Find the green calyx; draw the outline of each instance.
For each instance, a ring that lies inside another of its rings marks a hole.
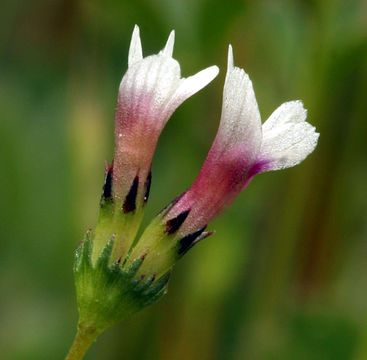
[[[178,199],[176,199],[161,211],[145,230],[142,235],[129,254],[128,264],[143,255],[146,259],[139,269],[139,274],[143,275],[148,274],[155,274],[160,277],[173,266],[183,255],[197,243],[210,235],[214,232],[204,232],[206,226],[191,233],[183,235],[179,233],[179,229],[186,219],[191,209],[182,211],[179,215],[166,219],[167,215]]]
[[[108,241],[98,257],[96,262],[92,262],[93,234],[88,232],[83,242],[76,252],[74,270],[78,304],[79,316],[79,325],[101,332],[161,298],[166,293],[170,272],[166,273],[158,279],[153,275],[149,276],[140,276],[138,273],[139,269],[145,261],[144,257],[137,258],[129,264],[119,261],[115,261],[111,263],[110,259],[115,240],[113,237]]]
[[[105,181],[100,202],[100,206],[97,226],[95,232],[92,253],[92,262],[96,262],[102,250],[113,235],[115,239],[110,260],[111,263],[119,259],[125,258],[136,236],[143,217],[145,205],[149,194],[151,171],[143,182],[137,174],[133,179],[129,189],[122,199],[114,195],[113,180],[113,165],[106,167]]]
[[[195,244],[212,233],[204,232],[205,227],[189,234],[180,234],[179,230],[190,213],[190,208],[171,218],[168,215],[178,198],[161,211],[146,229],[138,241],[134,241],[143,216],[145,204],[147,200],[151,175],[143,182],[136,176],[132,182],[130,189],[123,200],[113,195],[112,166],[106,170],[106,178],[100,204],[100,208],[97,226],[94,232],[89,231],[76,253],[74,269],[79,315],[79,332],[85,338],[89,338],[101,332],[161,298],[166,292],[170,273],[175,262],[185,254]]]
[[[110,261],[113,262],[125,258],[134,240],[144,214],[144,210],[141,206],[134,211],[129,213],[123,213],[121,210],[121,205],[118,203],[114,203],[100,208],[98,223],[95,232],[94,239],[94,243],[92,251],[92,261],[95,263],[109,240],[113,236],[115,240],[112,250]]]

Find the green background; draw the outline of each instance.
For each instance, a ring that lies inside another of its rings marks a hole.
[[[72,271],[73,254],[86,229],[95,225],[98,205],[104,174],[104,161],[113,157],[113,121],[118,85],[127,67],[128,47],[134,23],[140,26],[144,55],[155,53],[162,48],[171,29],[176,29],[175,58],[180,61],[183,77],[216,63],[222,72],[208,87],[187,101],[175,112],[162,134],[154,159],[151,197],[144,221],[145,225],[166,204],[190,185],[198,172],[215,135],[219,121],[228,43],[233,45],[236,64],[244,68],[252,78],[263,121],[284,101],[302,99],[308,111],[308,119],[321,134],[318,146],[308,159],[295,168],[257,176],[224,215],[210,225],[217,233],[191,250],[175,267],[168,294],[163,300],[108,331],[93,346],[85,359],[212,360],[367,359],[367,189],[367,118],[367,5],[365,1],[306,1],[138,0],[134,1],[56,0],[15,1],[3,0],[0,6],[0,158],[0,337],[1,359],[63,359],[73,339],[77,317]]]

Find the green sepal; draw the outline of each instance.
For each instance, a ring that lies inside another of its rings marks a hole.
[[[147,297],[149,297],[157,295],[160,291],[164,289],[169,280],[171,272],[170,271],[168,272],[162,276],[161,277],[156,283],[157,284],[152,285],[146,292]]]
[[[154,275],[150,276],[146,279],[137,275],[140,268],[144,261],[144,257],[137,258],[126,267],[118,261],[110,263],[110,259],[115,240],[112,236],[101,252],[96,262],[92,262],[91,255],[93,244],[93,236],[91,232],[88,232],[82,244],[76,251],[74,270],[78,304],[80,319],[81,324],[101,330],[103,330],[117,323],[145,307],[157,301],[166,293],[169,273],[156,280]]]
[[[126,267],[125,271],[127,275],[130,278],[134,277],[138,271],[144,260],[144,257],[139,257],[141,258],[134,259],[132,263]]]

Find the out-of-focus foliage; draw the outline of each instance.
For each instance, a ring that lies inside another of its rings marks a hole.
[[[171,29],[176,29],[175,57],[181,62],[183,75],[187,76],[208,65],[219,64],[222,73],[211,85],[182,105],[169,122],[161,137],[153,163],[153,187],[144,223],[193,181],[214,137],[219,120],[228,42],[233,44],[236,64],[246,69],[253,81],[263,120],[281,103],[293,99],[302,99],[309,111],[308,121],[316,126],[321,135],[317,150],[297,168],[258,176],[222,217],[210,226],[217,234],[194,248],[176,267],[171,280],[169,293],[162,301],[106,332],[87,355],[86,359],[212,360],[233,359],[270,360],[279,359],[362,360],[367,358],[367,191],[367,118],[367,6],[364,0],[339,1],[141,0],[132,1],[6,0],[1,3],[0,60],[1,67],[0,88],[0,238],[0,337],[1,359],[62,359],[73,339],[77,317],[72,271],[73,252],[86,230],[94,225],[104,173],[104,160],[112,158],[114,109],[119,82],[127,66],[128,44],[134,24],[139,24],[145,53],[157,52],[163,45]]]

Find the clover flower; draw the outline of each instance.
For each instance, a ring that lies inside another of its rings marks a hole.
[[[255,175],[267,171],[283,169],[297,165],[307,157],[316,147],[319,134],[315,132],[315,128],[305,121],[307,114],[301,101],[293,101],[287,102],[278,107],[262,125],[260,115],[251,80],[244,70],[234,66],[232,49],[229,45],[227,74],[224,87],[222,113],[218,133],[197,178],[191,187],[158,216],[145,231],[131,254],[130,259],[145,253],[146,258],[139,270],[140,274],[151,273],[161,274],[166,271],[185,253],[196,243],[213,233],[205,231],[207,224],[211,221],[248,185]]]

